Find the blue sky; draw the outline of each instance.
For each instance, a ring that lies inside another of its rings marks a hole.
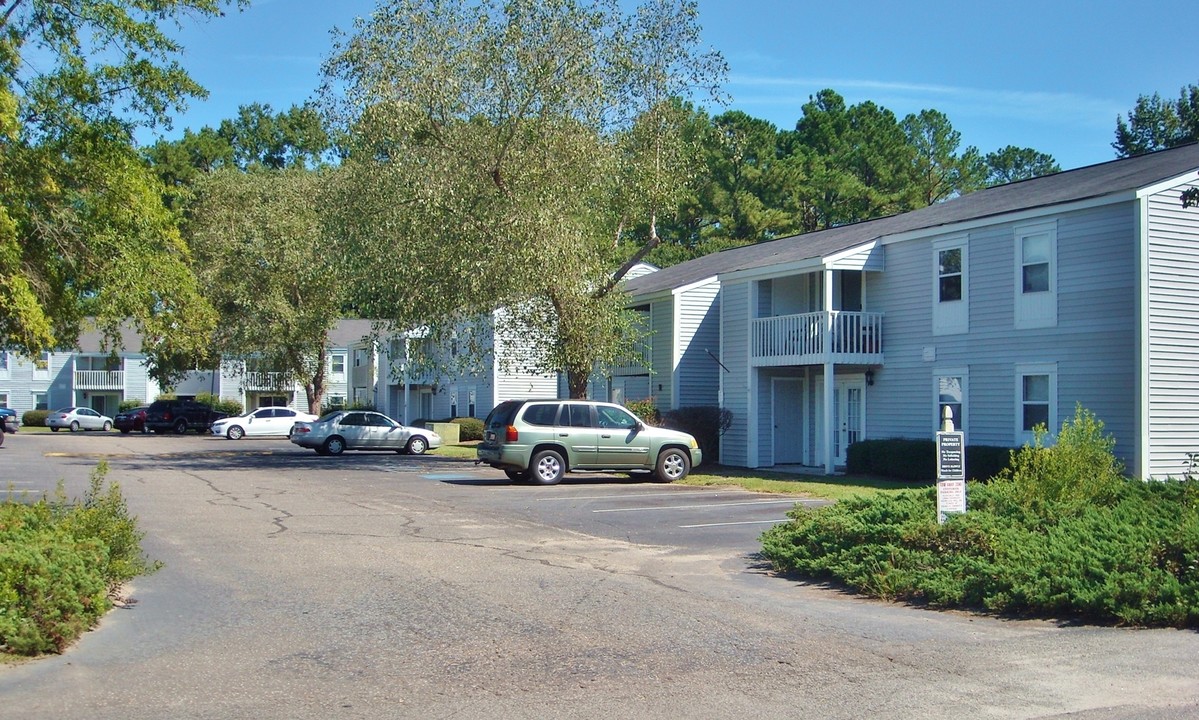
[[[1009,144],[1030,147],[1053,155],[1065,169],[1111,160],[1116,114],[1127,114],[1139,95],[1157,92],[1174,99],[1183,85],[1199,83],[1199,58],[1193,4],[1177,0],[1161,0],[1149,6],[1111,0],[895,1],[871,0],[699,0],[705,43],[722,52],[729,64],[729,107],[792,129],[810,95],[826,87],[838,91],[850,104],[870,100],[902,116],[930,107],[946,113],[966,144],[988,152]],[[240,105],[263,101],[278,111],[305,101],[318,87],[320,62],[329,53],[331,28],[351,29],[355,17],[370,14],[375,0],[254,0],[249,10],[186,29],[179,36],[187,47],[182,63],[211,94],[209,100],[193,103],[168,137],[234,116]]]

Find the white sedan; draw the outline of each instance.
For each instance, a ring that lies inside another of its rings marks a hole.
[[[113,419],[87,407],[71,407],[60,408],[46,417],[46,424],[54,433],[63,428],[67,428],[72,432],[77,432],[81,430],[96,430],[109,431],[113,425]]]
[[[353,410],[330,412],[314,422],[297,422],[290,441],[302,447],[313,449],[320,455],[339,455],[345,450],[386,450],[415,455],[424,454],[427,450],[439,448],[443,440],[436,432],[422,428],[404,425],[378,412]]]
[[[289,407],[263,407],[243,415],[219,419],[213,423],[211,431],[214,435],[226,437],[234,441],[245,436],[283,436],[290,437],[295,423],[316,421],[317,416],[307,413],[299,412]]]

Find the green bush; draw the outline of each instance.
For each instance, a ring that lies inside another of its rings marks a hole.
[[[135,398],[131,398],[120,401],[118,405],[118,412],[122,413],[147,404],[143,400]]]
[[[852,498],[813,512],[796,508],[789,523],[776,526],[762,535],[763,554],[782,572],[835,581],[867,595],[952,608],[965,608],[1005,615],[1049,617],[1107,623],[1152,626],[1199,627],[1199,483],[1192,481],[1143,482],[1112,475],[1119,465],[1111,454],[1112,445],[1093,416],[1079,409],[1074,419],[1064,424],[1052,449],[1039,444],[1013,453],[1013,467],[987,484],[971,482],[968,487],[968,512],[937,523],[935,488],[915,489],[896,494]]]
[[[640,400],[626,400],[623,404],[627,409],[647,424],[657,426],[661,424],[661,416],[658,410],[655,399],[652,397]]]
[[[242,403],[236,400],[223,398],[211,393],[201,393],[196,396],[195,401],[201,404],[206,405],[218,412],[223,413],[228,416],[238,416],[244,414],[244,409]]]
[[[92,474],[90,485],[81,504],[68,503],[60,487],[56,497],[31,504],[10,501],[0,504],[0,652],[25,655],[62,651],[111,607],[112,597],[121,584],[138,575],[155,571],[159,565],[143,558],[140,545],[143,534],[136,529],[136,519],[130,515],[118,485],[104,486],[107,465],[102,462]]]
[[[934,440],[887,439],[861,441],[851,444],[847,449],[847,471],[852,474],[874,475],[918,482],[936,480],[936,445]],[[965,468],[970,479],[989,480],[1007,468],[1012,450],[1008,448],[977,445],[966,445]]]
[[[702,451],[705,464],[719,462],[719,446],[720,438],[731,425],[733,416],[731,411],[715,406],[695,406],[668,411],[662,417],[662,425],[668,428],[686,432],[694,436]]]
[[[460,426],[459,433],[459,440],[463,442],[483,440],[484,434],[484,423],[482,419],[466,417],[464,418],[456,418],[450,421]]]
[[[29,427],[46,427],[46,419],[50,411],[46,410],[31,410],[23,413],[21,421],[22,426]]]

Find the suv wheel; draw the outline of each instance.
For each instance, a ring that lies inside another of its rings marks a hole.
[[[539,485],[553,485],[559,483],[566,472],[565,464],[561,454],[554,450],[544,450],[535,454],[532,459],[530,471],[530,478]]]
[[[173,426],[173,431],[178,434],[184,434],[187,429],[187,422],[184,418],[179,418]]]
[[[671,482],[685,478],[690,471],[690,459],[686,453],[676,448],[670,448],[660,453],[656,466],[656,479],[661,482]]]

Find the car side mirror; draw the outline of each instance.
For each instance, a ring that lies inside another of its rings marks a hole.
[[[635,425],[633,429],[636,431],[643,431],[646,429],[644,424],[642,421],[638,420]]]

